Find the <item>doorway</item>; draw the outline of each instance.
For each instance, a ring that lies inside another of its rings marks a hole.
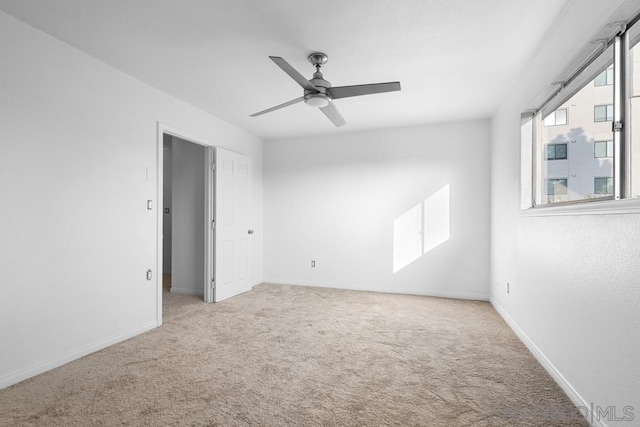
[[[205,175],[206,171],[204,160],[207,147],[167,134],[163,134],[163,204],[162,208],[163,222],[163,291],[173,294],[198,296],[203,299],[205,278],[205,241],[206,233],[204,227],[206,210]]]
[[[197,299],[213,302],[207,298],[210,285],[213,281],[213,262],[214,236],[210,226],[214,217],[215,198],[214,175],[212,170],[215,148],[207,141],[158,122],[157,127],[157,169],[158,173],[157,202],[157,240],[156,247],[157,271],[164,274],[156,274],[156,302],[157,324],[163,324],[163,294],[167,296],[167,303],[171,295],[180,298],[187,296],[197,303]]]
[[[159,206],[157,220],[157,260],[158,270],[172,275],[167,287],[168,293],[202,296],[205,303],[218,302],[247,291],[251,289],[251,254],[253,229],[252,222],[252,159],[248,156],[212,146],[209,142],[158,122],[158,185],[157,198]],[[162,324],[163,300],[163,275],[159,274],[157,278],[157,317],[158,325]]]

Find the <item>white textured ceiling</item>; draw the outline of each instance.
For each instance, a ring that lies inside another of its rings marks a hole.
[[[491,115],[564,6],[567,0],[287,0],[0,0],[1,10],[169,94],[266,139],[474,118],[485,118]],[[334,86],[373,83],[400,80],[403,91],[334,101],[348,124],[337,129],[321,112],[302,103],[252,119],[250,114],[301,96],[303,90],[269,59],[269,55],[282,56],[308,79],[314,71],[306,58],[313,51],[327,52],[330,60],[323,69],[324,75]]]

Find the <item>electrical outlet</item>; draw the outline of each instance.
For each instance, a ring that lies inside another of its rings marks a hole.
[[[313,260],[311,262],[311,267],[314,268],[315,268],[316,264],[316,262],[317,261]]]

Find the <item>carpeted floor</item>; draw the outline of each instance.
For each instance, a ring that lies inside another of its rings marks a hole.
[[[164,326],[0,391],[0,426],[90,426],[94,425],[191,426],[234,426],[253,425],[276,426],[405,426],[582,426],[586,424],[574,406],[488,303],[413,296],[263,284],[252,291],[217,304],[204,304],[200,298],[165,294]]]

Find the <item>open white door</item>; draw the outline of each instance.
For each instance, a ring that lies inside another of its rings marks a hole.
[[[253,232],[250,225],[251,216],[252,178],[252,165],[249,157],[218,148],[216,148],[215,187],[215,230],[214,301],[218,302],[251,289],[250,274],[250,242]]]

